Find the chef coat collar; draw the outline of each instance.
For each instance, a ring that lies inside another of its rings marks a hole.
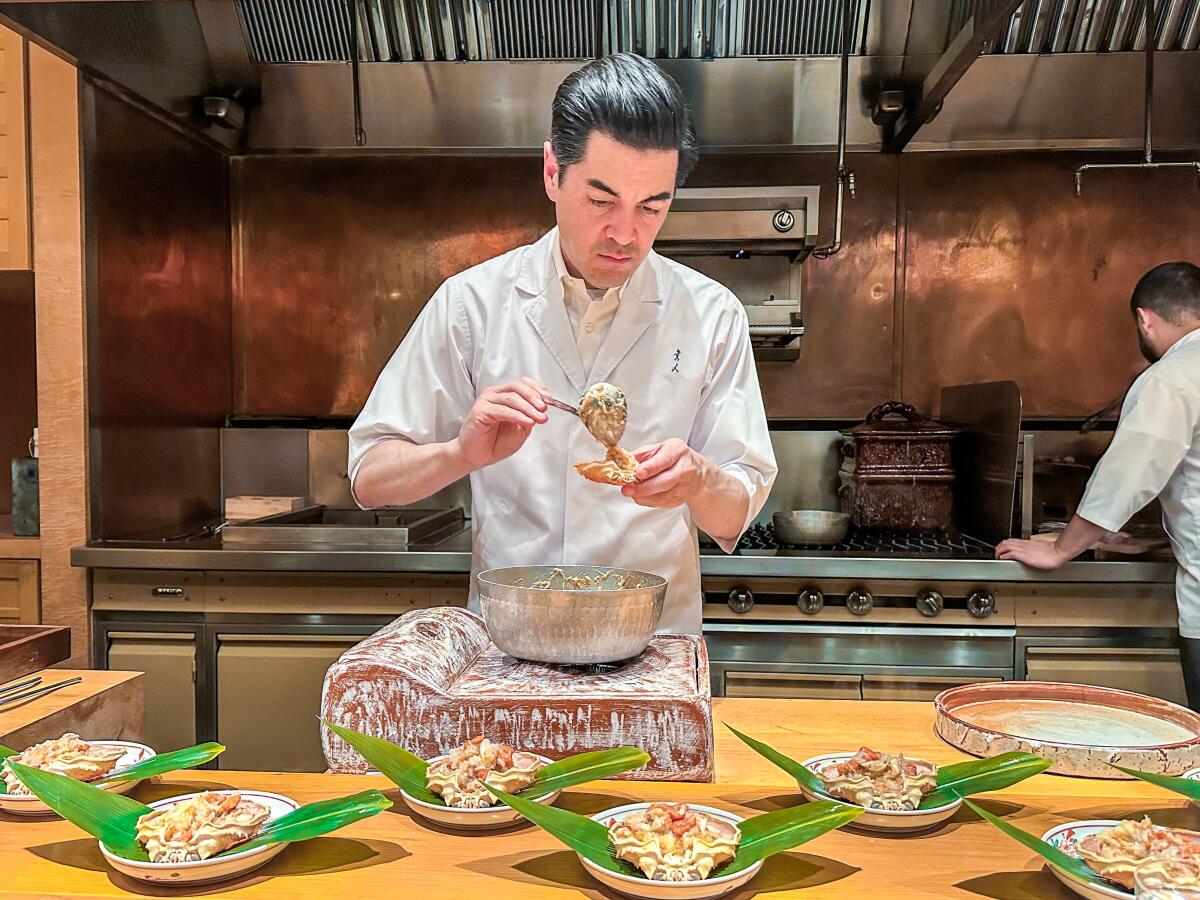
[[[556,283],[561,294],[561,281],[554,260],[554,255],[558,250],[559,231],[557,226],[528,248],[516,282],[518,289],[527,294],[535,296],[552,291]],[[661,302],[660,281],[662,275],[663,263],[653,249],[620,289],[620,299],[630,298],[646,302]]]

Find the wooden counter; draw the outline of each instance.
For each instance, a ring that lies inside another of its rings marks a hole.
[[[76,677],[82,678],[81,682],[0,712],[0,743],[19,749],[73,731],[85,737],[103,737],[136,741],[141,739],[144,725],[144,674],[136,672],[57,669],[53,668],[23,676],[19,681],[38,675],[42,677],[42,687]]]
[[[529,898],[615,898],[589,877],[572,853],[543,831],[533,827],[496,834],[468,836],[435,830],[413,819],[392,790],[393,809],[326,837],[292,846],[264,868],[235,882],[178,892],[131,882],[107,868],[93,841],[69,823],[54,820],[20,822],[0,816],[0,897],[81,897],[218,895],[229,898],[384,897],[513,900]],[[885,898],[982,897],[1009,900],[1074,897],[1047,872],[1033,854],[965,810],[934,833],[904,838],[879,838],[843,831],[827,834],[793,852],[772,858],[740,898]],[[901,750],[945,764],[964,757],[935,738],[930,704],[883,702],[717,700],[714,716],[765,740],[796,758],[868,744],[878,749]],[[1200,813],[1177,796],[1141,783],[1083,780],[1044,775],[984,799],[988,809],[1039,835],[1052,824],[1071,819],[1129,817],[1147,812],[1163,824],[1200,828]],[[630,800],[657,798],[707,803],[752,814],[798,803],[802,800],[784,775],[748,750],[717,726],[718,783],[712,785],[609,782],[591,784],[566,792],[559,805],[590,814]],[[133,796],[146,801],[207,787],[258,787],[308,802],[390,784],[380,777],[203,771],[179,774],[157,784],[139,786]]]

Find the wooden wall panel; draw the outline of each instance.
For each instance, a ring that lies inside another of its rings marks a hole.
[[[79,77],[76,68],[36,46],[30,48],[30,145],[36,302],[38,405],[40,464],[42,619],[47,623],[71,626],[72,658],[64,664],[86,667],[88,661],[89,629],[86,570],[71,567],[70,550],[88,540],[88,495],[85,322],[79,102]]]

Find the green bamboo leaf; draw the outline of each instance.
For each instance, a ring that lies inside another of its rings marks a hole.
[[[979,816],[1031,850],[1075,880],[1087,884],[1111,887],[1111,883],[1093,870],[1082,860],[1072,856],[1042,840],[987,812],[968,799],[964,799],[965,804]]]
[[[1013,751],[986,759],[970,760],[942,767],[937,770],[937,788],[921,799],[918,809],[928,809],[947,804],[967,796],[998,790],[1008,787],[1042,772],[1052,765],[1052,761],[1021,751]]]
[[[424,802],[440,806],[446,805],[442,798],[428,789],[426,785],[427,763],[419,757],[391,742],[321,719],[323,723],[335,734],[356,750],[370,764],[411,796]]]
[[[724,723],[731,732],[755,751],[790,775],[800,784],[815,792],[825,794],[824,784],[817,775],[801,763],[775,750],[766,744],[741,733],[728,724]]]
[[[0,761],[4,760],[12,756],[20,755],[18,751],[4,745],[0,745]],[[7,785],[3,780],[0,780],[0,795],[8,794]]]
[[[210,742],[170,752],[155,755],[131,766],[110,773],[96,784],[101,785],[140,780],[201,765],[215,758],[224,751],[225,747],[217,743]]]
[[[151,812],[150,808],[132,799],[65,776],[10,762],[10,766],[24,785],[52,810],[106,844],[112,852],[127,859],[148,862],[148,856],[136,838],[136,822],[141,816]]]
[[[392,802],[378,790],[367,790],[350,796],[310,803],[267,823],[259,833],[248,841],[224,851],[220,856],[243,852],[276,843],[287,842],[299,842],[323,835],[360,820],[375,815],[392,806]]]
[[[636,876],[640,874],[638,870],[615,857],[607,829],[604,825],[592,819],[558,807],[542,805],[526,798],[508,794],[487,785],[489,790],[502,801],[530,821],[542,828],[581,856],[610,871],[620,874]]]
[[[650,761],[650,755],[637,747],[622,746],[613,749],[594,751],[570,756],[539,769],[534,784],[516,793],[523,796],[541,797],[565,788],[608,777],[612,775],[640,768]]]
[[[1110,764],[1114,768],[1133,777],[1161,787],[1184,796],[1194,801],[1200,802],[1200,783],[1191,779],[1145,772]]]
[[[739,872],[772,855],[792,849],[853,820],[863,813],[864,809],[835,801],[817,801],[749,818],[738,824],[741,836],[735,858],[716,872],[718,876]]]

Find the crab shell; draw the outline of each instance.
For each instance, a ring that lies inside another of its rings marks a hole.
[[[698,831],[685,846],[663,847],[662,839],[673,837],[650,831],[647,827],[649,820],[645,811],[637,811],[611,823],[609,833],[617,857],[636,866],[651,881],[688,882],[705,880],[719,866],[734,858],[741,835],[739,829],[727,821],[697,812],[691,813],[696,817]],[[638,830],[643,832],[644,838],[639,838]]]
[[[617,485],[637,483],[636,473],[638,465],[637,461],[629,452],[618,446],[613,446],[608,449],[604,460],[585,462],[575,462],[575,467],[580,474],[589,481]]]
[[[1078,841],[1076,849],[1080,857],[1098,874],[1130,890],[1134,889],[1135,874],[1160,876],[1174,888],[1200,890],[1200,832],[1165,827],[1161,829],[1183,840],[1188,846],[1183,852],[1191,852],[1186,856],[1136,856],[1132,849],[1123,852],[1113,847],[1104,838],[1125,838],[1131,843],[1141,841],[1141,832],[1154,827],[1147,818],[1140,821],[1125,820],[1113,828]]]
[[[911,811],[917,809],[923,796],[937,787],[937,767],[932,763],[899,755],[881,754],[880,759],[861,763],[867,771],[861,775],[848,775],[837,772],[837,764],[826,765],[817,772],[828,794],[865,808],[889,811]],[[905,775],[902,768],[906,762],[916,767],[916,775]]]
[[[514,793],[528,787],[534,783],[537,773],[544,765],[543,761],[533,754],[514,750],[512,757],[512,766],[506,769],[490,769],[482,781],[467,772],[461,772],[451,767],[448,756],[429,766],[426,775],[426,784],[430,791],[441,796],[447,805],[452,807],[479,809],[489,807],[498,802],[495,796],[488,791],[484,783],[507,793]]]
[[[270,809],[263,804],[238,798],[237,804],[232,810],[221,811],[220,806],[230,795],[207,792],[196,797],[154,811],[139,818],[136,827],[137,839],[144,844],[151,861],[157,863],[176,863],[204,860],[248,840],[257,834],[270,814]],[[190,836],[185,837],[177,833],[180,816],[194,810],[198,820],[188,829]]]
[[[125,747],[92,745],[82,741],[75,733],[68,733],[59,738],[36,744],[10,759],[14,762],[86,782],[97,780],[111,772],[126,752]],[[20,781],[8,765],[9,760],[5,760],[3,767],[3,780],[10,795],[30,796],[30,792]]]
[[[581,399],[578,411],[580,420],[595,439],[605,447],[613,447],[619,443],[624,433],[627,422],[627,405],[625,395],[621,389],[613,385],[601,382],[593,385],[587,389]]]

